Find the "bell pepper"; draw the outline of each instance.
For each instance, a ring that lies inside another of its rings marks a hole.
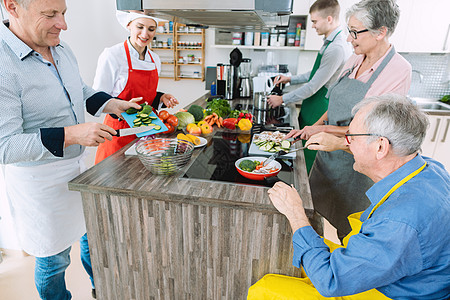
[[[252,128],[252,124],[250,120],[243,118],[245,119],[241,119],[238,123],[238,127],[243,131],[247,131],[251,129]]]
[[[233,130],[235,129],[238,123],[238,120],[235,118],[228,118],[223,120],[223,126],[228,129]]]

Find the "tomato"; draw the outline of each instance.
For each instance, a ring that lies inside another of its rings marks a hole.
[[[163,110],[161,110],[158,114],[158,116],[164,123],[166,120],[170,115],[167,111]]]
[[[169,134],[174,132],[176,128],[177,127],[172,126],[171,124],[165,123],[164,124],[168,129],[168,130],[161,133],[165,134]]]
[[[177,117],[173,115],[169,115],[169,117],[167,118],[165,122],[173,126],[173,127],[177,127],[178,125],[178,119]]]

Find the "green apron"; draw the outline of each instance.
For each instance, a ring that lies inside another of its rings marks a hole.
[[[308,98],[303,100],[300,113],[298,118],[299,122],[300,129],[306,126],[310,126],[317,122],[328,109],[328,100],[326,97],[328,90],[325,86],[322,86],[316,93]],[[320,51],[317,56],[312,70],[309,77],[308,81],[310,81],[313,77],[320,66],[321,59],[328,46],[334,41],[341,31],[339,31],[335,36],[325,47],[321,54]],[[306,149],[305,148],[304,152],[306,164],[308,175],[315,159],[316,153],[317,151]],[[307,142],[304,140],[303,145]]]

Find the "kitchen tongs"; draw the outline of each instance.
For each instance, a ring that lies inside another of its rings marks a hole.
[[[269,164],[274,160],[278,158],[279,156],[294,152],[301,150],[303,150],[307,148],[305,147],[299,147],[301,148],[293,149],[289,151],[279,150],[281,151],[276,152],[269,157],[265,160],[263,162],[263,166],[267,166]]]

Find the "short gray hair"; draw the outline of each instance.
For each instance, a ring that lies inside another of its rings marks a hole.
[[[350,7],[346,14],[347,23],[351,16],[353,16],[364,24],[364,25],[371,33],[379,33],[382,28],[383,27],[387,28],[387,32],[386,36],[389,37],[393,34],[397,25],[400,15],[400,10],[395,0],[363,0]]]
[[[28,6],[31,5],[29,4],[35,0],[15,0],[18,4],[26,9],[28,9]]]
[[[390,142],[394,153],[398,156],[406,156],[418,152],[423,142],[429,123],[427,116],[421,111],[410,101],[404,96],[393,94],[385,94],[387,95],[369,97],[356,104],[352,111],[353,116],[362,108],[370,104],[371,106],[365,115],[363,121],[368,133],[372,133],[381,136],[386,137]],[[370,142],[377,137],[368,138],[368,142]]]

